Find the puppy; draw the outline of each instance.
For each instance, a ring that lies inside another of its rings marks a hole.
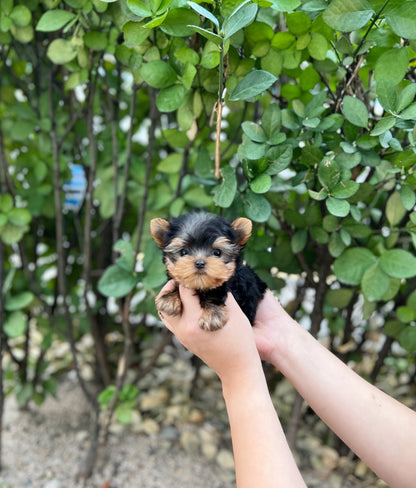
[[[189,212],[169,222],[160,218],[153,219],[150,225],[152,237],[162,250],[168,276],[177,283],[194,290],[199,297],[203,311],[199,321],[199,326],[206,331],[214,331],[223,327],[227,320],[224,303],[228,292],[231,292],[250,322],[253,323],[258,303],[263,296],[267,286],[249,267],[243,264],[242,251],[251,234],[252,224],[248,218],[238,218],[230,222],[222,217],[200,212]],[[182,306],[177,285],[174,291],[159,297],[156,301],[157,310],[175,316],[182,314]]]

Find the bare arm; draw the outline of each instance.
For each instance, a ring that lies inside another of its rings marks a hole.
[[[163,316],[162,320],[184,345],[214,369],[221,379],[231,430],[238,488],[306,488],[305,484],[296,465],[270,398],[251,326],[231,295],[227,299],[226,305],[229,313],[230,319],[223,329],[213,332],[202,331],[197,324],[201,311],[198,298],[188,289],[181,288],[180,292],[184,309],[181,317]],[[169,282],[163,291],[171,287]]]
[[[393,488],[411,488],[415,486],[416,474],[416,413],[384,393],[363,379],[344,364],[287,315],[269,291],[258,310],[255,332],[257,346],[261,356],[279,368],[318,415],[362,460]]]

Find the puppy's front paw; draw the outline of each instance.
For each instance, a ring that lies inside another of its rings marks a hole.
[[[171,316],[177,316],[182,314],[182,302],[181,302],[178,289],[174,290],[156,298],[155,302],[157,309],[161,312]]]
[[[208,331],[215,331],[221,329],[225,324],[227,320],[227,315],[223,306],[217,306],[213,305],[208,308],[205,308],[198,322],[201,329]]]

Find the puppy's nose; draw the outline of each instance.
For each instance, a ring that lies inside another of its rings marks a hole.
[[[206,264],[204,260],[200,259],[199,259],[195,261],[195,267],[198,269],[202,269],[206,266],[204,265]]]

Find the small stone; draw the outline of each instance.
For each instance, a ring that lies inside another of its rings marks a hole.
[[[166,408],[165,413],[165,418],[164,423],[169,424],[173,424],[185,418],[188,412],[188,408],[187,406],[179,405],[171,405]]]
[[[141,432],[142,432],[149,436],[158,434],[160,431],[160,427],[158,423],[154,420],[149,418],[142,421],[141,426]]]
[[[179,433],[177,428],[173,426],[170,425],[168,426],[163,427],[160,433],[161,438],[168,441],[174,441],[178,439],[179,437]]]
[[[45,488],[61,488],[61,483],[56,479],[54,479],[49,481],[42,487]]]
[[[216,445],[214,443],[208,442],[201,445],[201,451],[205,458],[210,461],[214,460],[218,453],[218,449]]]
[[[188,419],[189,422],[192,423],[196,424],[197,423],[201,423],[205,418],[205,417],[202,411],[198,409],[193,409],[190,413]]]
[[[332,471],[338,466],[339,456],[337,451],[328,446],[322,446],[320,450],[321,459],[322,463],[323,470],[327,476],[331,471]]]
[[[77,433],[75,437],[77,443],[81,444],[88,440],[89,439],[89,435],[88,431],[82,430],[78,432]]]
[[[359,461],[356,466],[354,472],[355,476],[356,476],[359,478],[364,479],[368,471],[368,469],[366,465],[361,461]]]
[[[230,470],[234,470],[235,468],[234,458],[232,452],[226,449],[221,449],[218,454],[216,458],[216,461],[219,466],[224,469]]]
[[[199,439],[197,435],[191,431],[189,430],[185,430],[181,433],[180,442],[180,443],[183,449],[187,452],[194,452],[198,450],[199,448]]]
[[[158,389],[151,391],[145,395],[142,399],[140,403],[140,407],[141,411],[147,411],[159,408],[166,405],[168,401],[169,397],[168,391],[164,388],[158,388]]]

